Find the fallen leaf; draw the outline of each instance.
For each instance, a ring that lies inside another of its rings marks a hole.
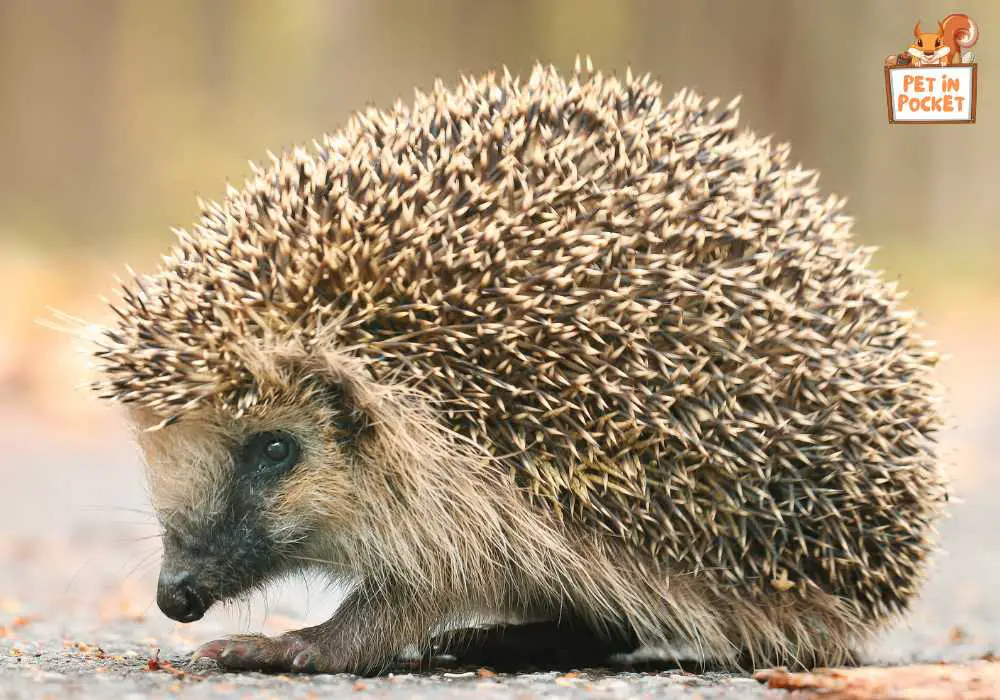
[[[159,658],[160,650],[157,648],[153,656],[147,660],[147,671],[162,671],[170,674],[178,678],[183,678],[202,679],[206,677],[198,674],[191,674],[175,666],[170,662]]]
[[[753,675],[755,679],[771,688],[795,691],[820,691],[824,700],[874,700],[884,698],[916,698],[947,697],[962,700],[982,699],[1000,697],[1000,663],[984,661],[960,664],[941,663],[906,666],[820,669],[813,672],[791,673],[782,668],[760,671]]]
[[[33,622],[41,620],[41,616],[35,615],[29,616],[20,616],[16,617],[12,620],[11,625],[14,629],[23,627]]]

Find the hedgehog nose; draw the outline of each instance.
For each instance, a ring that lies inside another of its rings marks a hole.
[[[157,593],[157,605],[168,618],[184,623],[192,622],[202,618],[208,608],[207,597],[199,591],[195,584],[193,576],[187,571],[174,572],[161,570],[158,582]]]

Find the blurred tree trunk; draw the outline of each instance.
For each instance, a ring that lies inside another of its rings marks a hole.
[[[24,224],[54,233],[59,240],[86,240],[103,233],[108,225],[115,225],[114,213],[94,208],[91,203],[104,200],[113,184],[105,172],[115,146],[110,134],[112,105],[109,79],[116,56],[115,38],[119,0],[64,1],[48,3],[47,11],[41,12],[36,4],[26,0],[8,0],[0,5],[0,41],[3,47],[3,78],[4,110],[0,110],[3,138],[4,169],[0,169],[0,185],[5,193],[4,205],[20,211]],[[37,193],[46,193],[47,201],[38,201]],[[79,177],[77,168],[82,168],[88,176]]]

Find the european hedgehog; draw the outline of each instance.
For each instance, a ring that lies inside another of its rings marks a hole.
[[[855,245],[841,199],[820,196],[813,172],[789,164],[787,148],[737,129],[736,101],[723,108],[684,90],[665,104],[651,77],[607,77],[586,67],[565,80],[553,68],[537,66],[524,85],[507,72],[416,95],[414,105],[357,113],[341,132],[273,159],[218,203],[203,204],[200,220],[154,273],[123,282],[116,325],[102,330],[96,351],[101,396],[126,403],[146,460],[164,548],[156,601],[167,617],[194,622],[215,602],[237,597],[289,572],[315,568],[349,587],[344,602],[326,623],[271,638],[252,636],[209,642],[196,653],[235,669],[380,672],[412,644],[426,650],[436,632],[470,620],[566,623],[622,645],[686,646],[717,663],[837,664],[908,607],[927,564],[947,489],[935,455],[939,416],[931,370],[938,358],[894,288],[869,266],[871,250]]]

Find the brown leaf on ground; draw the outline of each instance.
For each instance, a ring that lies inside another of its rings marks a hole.
[[[156,649],[154,656],[147,660],[147,670],[152,672],[161,671],[169,674],[178,678],[188,678],[198,680],[202,680],[204,676],[187,672],[174,666],[171,662],[159,658],[160,649]]]
[[[42,619],[41,616],[35,615],[31,615],[27,616],[18,616],[13,619],[10,626],[16,629],[29,625],[34,622]]]
[[[1000,697],[1000,663],[989,661],[977,661],[965,664],[933,664],[891,667],[868,667],[848,669],[820,669],[810,673],[791,673],[783,669],[774,669],[757,672],[753,677],[771,688],[805,692],[805,697],[821,697],[825,700],[873,700],[887,698],[906,700],[919,700],[944,697],[965,700],[985,700]]]

